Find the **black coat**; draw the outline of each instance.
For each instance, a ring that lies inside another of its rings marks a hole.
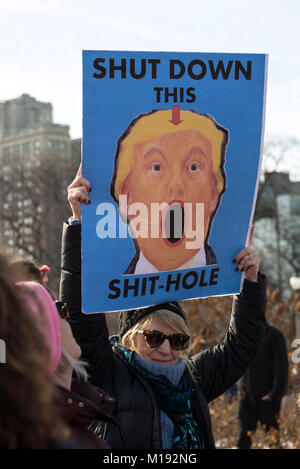
[[[110,394],[117,401],[112,413],[121,426],[106,425],[103,435],[111,448],[146,449],[161,449],[162,445],[159,401],[150,384],[143,378],[110,345],[104,314],[83,315],[81,311],[81,252],[80,247],[81,225],[70,226],[65,224],[62,245],[62,272],[60,290],[60,299],[68,304],[70,312],[70,323],[75,337],[82,349],[83,357],[89,364],[90,381]],[[266,297],[265,280],[262,275],[257,283],[245,280],[243,291],[234,301],[230,326],[224,341],[220,344],[196,355],[186,362],[190,378],[196,391],[196,396],[192,402],[193,414],[209,449],[214,447],[208,403],[222,394],[239,379],[257,353],[264,334]]]
[[[55,400],[56,406],[61,417],[71,430],[73,439],[81,444],[83,448],[90,449],[109,449],[109,446],[101,439],[96,437],[93,432],[88,429],[94,420],[105,422],[109,421],[112,424],[117,424],[107,413],[107,409],[112,405],[112,399],[100,389],[75,377],[72,382],[72,386],[71,391],[58,385]]]
[[[268,395],[273,400],[279,400],[287,393],[288,373],[288,360],[287,349],[285,339],[281,331],[273,327],[266,323],[264,338],[258,353],[243,376],[240,383],[241,397],[247,397],[253,400],[260,400],[263,396]]]

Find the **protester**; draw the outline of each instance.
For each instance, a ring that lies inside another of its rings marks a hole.
[[[87,380],[87,374],[80,360],[81,351],[73,336],[71,329],[65,318],[67,314],[64,307],[58,302],[57,309],[47,290],[41,285],[36,282],[20,282],[18,285],[22,292],[22,297],[33,315],[38,326],[42,332],[50,353],[50,372],[57,387],[57,391],[54,396],[54,401],[60,417],[71,431],[71,436],[74,441],[80,444],[80,448],[91,449],[109,448],[101,439],[96,437],[87,427],[96,419],[116,423],[114,419],[105,415],[105,411],[111,403],[109,397],[101,390],[89,384]]]
[[[79,174],[69,187],[68,199],[74,216],[64,227],[62,250],[62,273],[60,289],[60,298],[69,305],[70,322],[76,340],[81,346],[83,358],[88,362],[91,382],[111,394],[117,400],[112,414],[121,422],[119,427],[108,425],[97,428],[112,448],[190,449],[215,448],[207,403],[223,393],[239,379],[257,352],[263,336],[266,295],[264,277],[258,273],[259,259],[255,249],[245,247],[232,261],[238,265],[237,270],[243,270],[245,275],[243,291],[234,301],[232,318],[226,338],[222,343],[189,359],[182,357],[189,347],[190,339],[184,314],[177,303],[169,303],[121,313],[119,336],[109,341],[104,314],[83,315],[81,311],[81,253],[80,246],[81,230],[80,223],[82,202],[89,204],[90,183]]]
[[[47,286],[48,278],[48,273],[50,272],[50,268],[46,265],[41,266],[39,269],[36,264],[32,261],[26,260],[20,260],[11,263],[10,266],[15,282],[24,282],[31,281],[36,282],[44,286],[49,293],[53,301],[57,300],[55,293]]]
[[[265,428],[266,432],[275,431],[276,441],[277,447],[279,444],[279,417],[282,397],[287,393],[288,373],[288,359],[285,339],[281,331],[276,328],[271,326],[266,321],[266,326],[263,343],[258,353],[243,376],[240,383],[240,395],[238,401],[238,436],[237,449],[250,449],[258,420]]]
[[[60,420],[53,401],[54,391],[51,374],[59,361],[59,355],[57,347],[51,351],[49,344],[60,346],[58,341],[53,343],[54,336],[50,334],[46,343],[44,336],[44,331],[49,318],[44,314],[38,326],[34,315],[24,300],[24,291],[13,282],[7,260],[1,254],[0,259],[0,328],[1,340],[5,342],[6,352],[6,362],[0,364],[0,447],[8,449],[21,448],[25,449],[36,448],[69,448],[74,446],[67,438],[69,433]],[[55,330],[50,326],[50,330]]]
[[[93,432],[88,429],[91,424],[98,425],[98,421],[117,424],[116,420],[106,414],[105,411],[112,405],[113,401],[104,391],[91,385],[88,381],[88,377],[83,362],[79,361],[81,354],[81,350],[73,336],[71,328],[66,320],[68,317],[68,311],[66,305],[60,301],[56,301],[56,306],[60,316],[60,327],[63,347],[61,359],[55,373],[55,381],[58,386],[59,392],[56,401],[60,415],[72,430],[72,436],[86,448],[91,449],[106,449],[110,447],[100,438],[95,436]]]
[[[33,261],[24,260],[20,260],[11,263],[10,268],[15,282],[30,281],[34,281],[39,283],[43,286],[43,280],[41,271]]]

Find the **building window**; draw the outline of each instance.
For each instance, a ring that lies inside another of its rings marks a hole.
[[[9,164],[10,162],[10,147],[5,147],[3,151],[3,160],[4,164]]]
[[[16,145],[14,145],[13,148],[13,157],[15,158],[19,158],[20,156],[20,145],[18,144]]]
[[[4,230],[4,236],[13,236],[13,231],[11,230]]]
[[[23,143],[22,147],[23,153],[23,157],[25,158],[29,158],[30,156],[30,142],[25,142],[27,143]]]

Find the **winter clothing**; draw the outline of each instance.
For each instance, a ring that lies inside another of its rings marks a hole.
[[[186,323],[186,319],[184,313],[177,302],[167,302],[161,304],[139,309],[121,312],[120,317],[119,330],[119,334],[121,338],[126,332],[137,324],[141,319],[154,312],[160,310],[164,309],[172,312],[180,316]]]
[[[112,405],[113,400],[100,389],[93,386],[89,383],[79,379],[75,379],[72,383],[71,392],[64,387],[58,386],[58,392],[56,398],[56,404],[60,415],[62,419],[68,426],[72,433],[72,439],[80,444],[84,449],[109,449],[109,446],[102,439],[98,437],[88,428],[94,420],[106,422],[117,425],[116,420],[110,416],[106,414],[106,410]]]
[[[248,434],[249,431],[255,431],[258,421],[265,426],[267,431],[272,427],[278,430],[279,426],[279,417],[281,401],[282,397],[287,393],[288,371],[288,361],[286,344],[283,334],[277,329],[266,323],[264,339],[258,353],[243,376],[240,383],[240,395],[238,403],[238,420],[239,426],[237,447],[241,449],[249,449],[251,446],[251,439]],[[262,396],[269,396],[270,401],[262,401]]]
[[[181,358],[176,365],[171,366],[160,364],[146,360],[137,355],[135,355],[136,362],[144,368],[154,375],[159,376],[165,376],[173,386],[178,386],[179,383],[185,370],[185,363]],[[162,444],[163,448],[171,448],[173,444],[174,424],[170,417],[161,409],[161,416],[162,438]]]
[[[90,365],[89,370],[91,382],[100,387],[114,397],[116,404],[111,413],[121,422],[119,427],[111,425],[99,425],[94,429],[101,434],[112,448],[142,449],[162,449],[161,411],[166,412],[165,405],[151,381],[132,365],[116,346],[110,347],[104,314],[83,315],[81,311],[81,254],[80,245],[81,229],[80,225],[64,225],[62,256],[62,273],[60,289],[60,299],[67,303],[70,314],[70,322],[74,335],[82,350],[83,357]],[[264,276],[260,276],[258,283],[245,280],[243,291],[233,302],[233,312],[227,336],[222,343],[185,361],[185,374],[191,391],[190,400],[191,413],[205,448],[214,448],[214,444],[208,407],[207,403],[219,396],[238,380],[257,352],[263,337],[265,321],[264,317],[266,297]]]

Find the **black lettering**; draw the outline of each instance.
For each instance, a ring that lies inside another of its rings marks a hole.
[[[141,296],[144,296],[146,292],[147,281],[147,277],[143,277],[142,280]]]
[[[148,59],[148,63],[152,65],[152,79],[156,79],[157,77],[157,66],[160,62],[160,59]]]
[[[188,66],[188,73],[190,77],[196,80],[199,80],[203,78],[206,74],[206,67],[205,63],[201,60],[195,59],[190,62]],[[199,74],[195,74],[193,68],[197,65],[201,67],[201,71]]]
[[[153,88],[155,92],[156,90],[156,102],[160,103],[161,101],[161,91],[163,91],[163,87],[155,87]]]
[[[191,103],[195,101],[196,99],[196,97],[194,93],[192,92],[195,91],[195,88],[191,87],[187,89],[186,93],[187,95],[190,99],[186,99],[186,102]]]
[[[217,281],[218,277],[219,268],[213,268],[211,271],[210,276],[209,285],[217,285]]]
[[[93,64],[95,69],[100,71],[101,72],[100,74],[94,73],[93,76],[95,78],[100,79],[105,77],[106,75],[106,71],[105,67],[101,66],[100,63],[104,63],[105,61],[105,59],[103,58],[98,58],[96,59],[95,59]]]
[[[109,289],[116,293],[112,294],[110,293],[108,296],[108,298],[113,299],[119,298],[120,294],[121,294],[121,290],[115,285],[118,285],[120,282],[120,280],[117,279],[111,280],[109,284]]]
[[[146,59],[141,59],[141,70],[139,74],[137,72],[136,74],[135,65],[135,59],[130,59],[130,73],[132,77],[136,79],[140,79],[144,77],[146,73]]]
[[[166,292],[170,291],[170,287],[171,285],[175,285],[175,290],[176,292],[179,288],[180,284],[181,273],[178,273],[175,280],[172,280],[172,274],[169,274],[167,278],[166,291]]]
[[[229,75],[232,67],[233,61],[231,60],[228,62],[227,67],[226,69],[225,69],[223,61],[218,61],[216,68],[215,69],[214,63],[212,60],[208,60],[211,73],[213,80],[214,80],[218,79],[220,72],[221,72],[223,79],[228,80]]]
[[[126,59],[124,58],[121,59],[121,65],[115,65],[115,62],[113,58],[111,58],[110,61],[110,78],[115,78],[115,72],[116,70],[120,70],[121,72],[121,78],[126,78]]]
[[[150,280],[151,286],[150,293],[151,295],[155,293],[155,286],[158,279],[159,281],[159,276],[152,276],[154,277],[149,277],[149,282]]]
[[[134,285],[129,285],[129,281],[131,280],[126,278],[124,281],[124,288],[123,297],[127,298],[129,290],[133,290],[134,292],[133,296],[135,297],[138,296],[139,290],[139,278],[134,279]]]
[[[207,282],[205,282],[205,277],[206,271],[204,270],[202,270],[201,273],[199,285],[199,287],[206,286],[207,286]]]
[[[178,79],[182,77],[184,75],[185,71],[185,66],[183,62],[179,60],[171,59],[170,62],[170,79]],[[175,64],[177,67],[178,65],[180,69],[176,75],[175,70]]]
[[[182,280],[182,284],[183,288],[187,289],[191,289],[192,288],[197,284],[198,278],[197,272],[193,271],[191,271],[184,275],[184,276]],[[188,283],[188,278],[193,276],[192,283]]]
[[[184,101],[184,88],[180,87],[182,88],[179,88],[180,92],[180,103],[183,103]]]
[[[173,92],[171,92],[170,93],[169,88],[165,88],[165,102],[168,103],[169,101],[169,97],[173,97],[174,98],[173,100],[176,104],[177,100],[177,88],[173,88]]]
[[[236,61],[235,64],[235,80],[238,80],[239,78],[239,74],[240,70],[241,72],[247,80],[251,80],[252,63],[251,61],[247,61],[247,70],[244,68],[240,61]]]

